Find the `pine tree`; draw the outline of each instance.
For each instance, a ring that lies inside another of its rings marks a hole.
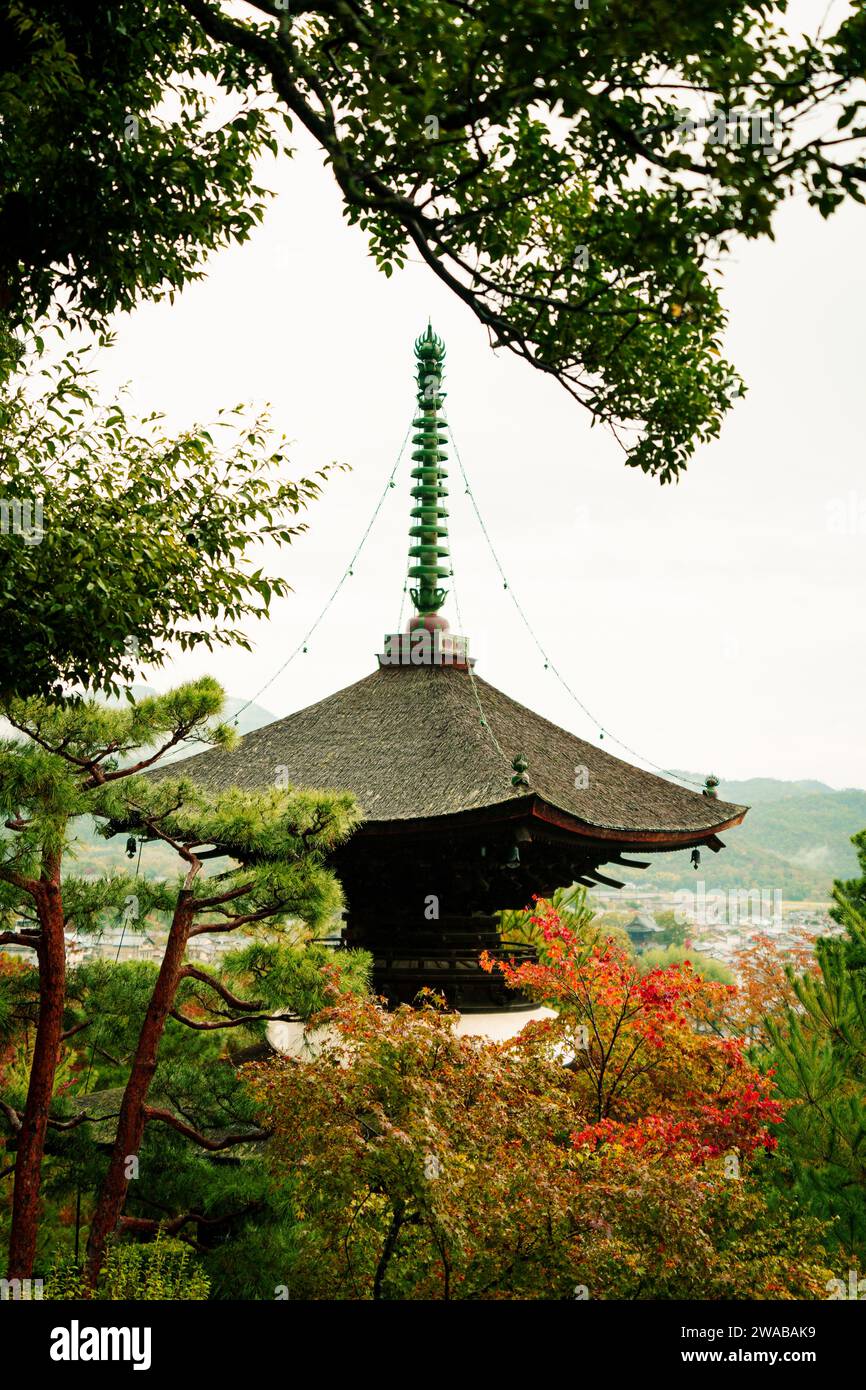
[[[192,738],[226,747],[234,732],[215,721],[224,697],[215,681],[205,678],[167,694],[114,710],[91,700],[63,706],[38,698],[10,703],[6,714],[24,740],[0,743],[0,812],[10,834],[0,848],[0,905],[6,923],[0,941],[34,950],[38,969],[38,1018],[24,1112],[11,1111],[16,1151],[9,1259],[10,1277],[30,1278],[37,1241],[43,1154],[49,1127],[66,1123],[52,1113],[57,1069],[67,1038],[66,929],[91,926],[108,908],[120,909],[132,895],[139,923],[152,908],[170,913],[171,923],[166,949],[144,1017],[117,1131],[124,1157],[137,1154],[148,1115],[145,1108],[161,1037],[182,979],[190,978],[214,990],[221,1003],[243,1018],[267,1017],[268,1007],[237,996],[185,962],[187,942],[193,934],[236,929],[291,915],[313,923],[329,919],[340,903],[340,888],[323,862],[324,852],[352,829],[357,814],[350,796],[276,790],[258,795],[233,792],[211,798],[183,777],[155,782],[143,775],[171,749]],[[117,874],[96,884],[61,873],[74,845],[74,821],[82,815],[96,816],[110,831],[121,825],[170,844],[183,860],[184,875],[174,885],[134,881]],[[103,1245],[119,1219],[127,1186],[116,1166],[109,1171],[93,1243],[93,1271],[98,1271]],[[238,861],[218,878],[203,878],[203,861],[229,849]]]
[[[819,939],[816,950],[819,972],[790,977],[796,997],[781,1019],[767,1022],[777,1083],[790,1104],[781,1135],[780,1158],[788,1163],[778,1175],[783,1183],[792,1176],[801,1197],[816,1212],[835,1218],[835,1238],[842,1253],[866,1266],[866,970],[866,917],[859,904],[866,904],[866,878],[834,885],[834,916],[845,928],[845,937]],[[866,871],[866,831],[855,837],[861,863]]]
[[[863,925],[866,920],[866,829],[852,836],[852,842],[857,852],[861,874],[860,878],[835,882],[833,892],[834,904],[831,910],[831,916],[846,929],[846,957],[851,968],[866,972],[866,930]]]
[[[227,952],[206,974],[230,993],[257,1001],[263,1008],[235,1019],[220,995],[193,975],[184,979],[162,1035],[147,1104],[180,1123],[148,1122],[135,1163],[128,1164],[130,1180],[116,1238],[107,1245],[107,1268],[116,1249],[164,1237],[181,1240],[201,1255],[204,1269],[213,1269],[216,1297],[272,1297],[285,1263],[285,1204],[262,1160],[265,1131],[261,1109],[250,1094],[246,1062],[275,1056],[267,1035],[269,1017],[308,1019],[332,1001],[332,990],[366,992],[367,958],[363,952],[334,952],[315,942],[292,943],[290,934],[268,927],[268,937]],[[69,969],[64,1030],[71,1036],[51,1112],[59,1124],[48,1131],[43,1172],[43,1209],[36,1273],[47,1278],[52,1268],[66,1270],[77,1288],[84,1277],[79,1254],[110,1159],[120,1109],[159,969],[155,961],[96,958]],[[22,1038],[32,1002],[35,971],[18,966],[16,992],[5,991]],[[12,1076],[2,1093],[15,1104]],[[0,1057],[4,1029],[0,1010]]]
[[[17,1130],[12,1220],[9,1254],[10,1277],[30,1277],[36,1244],[42,1159],[59,1059],[62,1047],[66,983],[65,932],[69,926],[89,924],[97,910],[121,903],[122,884],[113,878],[94,891],[85,881],[62,881],[63,859],[71,847],[73,820],[94,810],[94,799],[111,780],[132,776],[186,738],[197,734],[217,743],[227,743],[232,735],[226,726],[207,731],[222,704],[222,693],[214,681],[206,680],[136,706],[115,710],[90,702],[63,707],[38,698],[10,701],[5,713],[25,741],[5,740],[0,746],[0,814],[10,835],[3,843],[0,870],[4,916],[12,925],[0,934],[0,942],[33,949],[39,968],[39,1011],[27,1096]],[[148,743],[157,750],[122,769],[119,761]]]
[[[162,1123],[211,1152],[265,1138],[264,1132],[244,1130],[211,1140],[170,1109],[152,1104],[149,1098],[161,1042],[169,1016],[195,1031],[213,1032],[242,1026],[244,1020],[281,1021],[287,1016],[269,1005],[256,975],[256,1000],[241,996],[220,979],[186,960],[188,943],[195,937],[299,918],[316,928],[329,923],[342,905],[341,888],[324,862],[324,854],[351,831],[359,816],[350,793],[271,790],[253,794],[234,789],[209,796],[183,778],[150,783],[141,777],[104,789],[96,811],[111,824],[131,825],[174,848],[185,869],[176,889],[166,945],[141,1028],[124,1091],[110,1160],[91,1222],[88,1243],[88,1278],[97,1281],[108,1241],[121,1219],[128,1189],[130,1160],[138,1157],[148,1123]],[[178,1006],[178,990],[186,980],[211,993],[210,1017],[198,1018]],[[231,854],[231,866],[217,877],[203,878],[205,859]]]

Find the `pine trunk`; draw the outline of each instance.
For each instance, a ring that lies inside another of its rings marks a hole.
[[[139,1154],[146,1124],[146,1103],[157,1064],[159,1047],[167,1019],[174,1005],[192,920],[192,904],[185,895],[175,912],[164,955],[138,1040],[130,1074],[122,1100],[116,1136],[107,1173],[103,1181],[90,1227],[87,1250],[87,1281],[91,1288],[95,1287],[103,1263],[107,1241],[116,1229],[124,1208],[129,1181],[129,1160]]]
[[[8,1267],[8,1279],[28,1279],[32,1277],[38,1232],[42,1162],[61,1044],[65,998],[65,955],[64,918],[58,866],[56,876],[52,865],[52,881],[41,883],[37,906],[41,931],[36,949],[39,967],[39,1014],[26,1103],[17,1140]]]

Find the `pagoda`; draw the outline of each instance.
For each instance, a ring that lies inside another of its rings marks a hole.
[[[648,867],[631,857],[685,849],[719,851],[721,833],[741,822],[747,808],[690,790],[631,765],[557,726],[476,676],[467,637],[452,632],[442,612],[452,571],[449,559],[443,342],[429,328],[415,343],[417,375],[409,562],[413,613],[404,632],[387,634],[374,672],[323,700],[246,734],[234,750],[213,749],[183,761],[184,772],[208,789],[271,787],[278,766],[293,786],[350,790],[362,808],[363,822],[331,858],[348,903],[340,942],[372,953],[375,990],[391,1003],[411,1002],[425,985],[439,991],[461,1013],[494,1014],[532,1007],[480,967],[479,954],[532,955],[532,947],[503,944],[496,914],[574,883],[623,887],[615,872]]]
[[[657,924],[652,914],[647,912],[638,912],[624,928],[635,950],[640,951],[651,945],[654,938],[659,935],[664,933],[664,929]]]

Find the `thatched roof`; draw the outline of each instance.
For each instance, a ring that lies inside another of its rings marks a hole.
[[[563,826],[598,832],[601,837],[667,848],[703,840],[741,820],[747,808],[712,799],[639,769],[554,725],[482,680],[465,669],[419,665],[385,667],[313,705],[246,734],[234,751],[211,750],[160,769],[154,776],[188,775],[209,789],[260,789],[287,780],[294,786],[352,791],[363,809],[367,826],[450,817],[529,800],[560,814]],[[521,753],[527,760],[528,786],[513,786],[510,760]]]

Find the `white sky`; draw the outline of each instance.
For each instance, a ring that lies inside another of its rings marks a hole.
[[[267,182],[278,192],[264,223],[247,245],[220,253],[208,263],[208,277],[169,305],[147,305],[117,322],[118,346],[99,359],[104,390],[129,380],[135,410],[166,410],[172,429],[212,419],[221,405],[272,402],[275,424],[294,440],[291,472],[297,476],[333,459],[351,463],[308,514],[310,534],[272,558],[296,590],[252,633],[256,650],[190,654],[142,677],[160,689],[207,671],[233,695],[254,698],[297,643],[334,587],[372,513],[410,419],[414,395],[413,340],[431,318],[447,347],[448,414],[476,495],[514,590],[552,658],[586,705],[619,737],[655,763],[727,776],[818,777],[837,786],[866,786],[864,594],[866,507],[862,442],[866,209],[852,206],[824,224],[801,200],[778,216],[776,241],[741,246],[727,269],[728,353],[747,381],[750,395],[730,413],[720,441],[700,449],[680,484],[665,487],[624,466],[619,447],[557,385],[504,351],[494,354],[474,317],[419,263],[387,281],[368,256],[362,234],[345,226],[335,185],[316,150],[299,132],[297,156],[269,167]],[[409,450],[357,567],[310,646],[258,699],[280,717],[370,673],[384,633],[396,627],[408,541]],[[451,460],[452,551],[465,631],[470,635],[478,674],[584,738],[598,733],[544,667],[497,576]],[[458,629],[452,600],[444,611]]]

